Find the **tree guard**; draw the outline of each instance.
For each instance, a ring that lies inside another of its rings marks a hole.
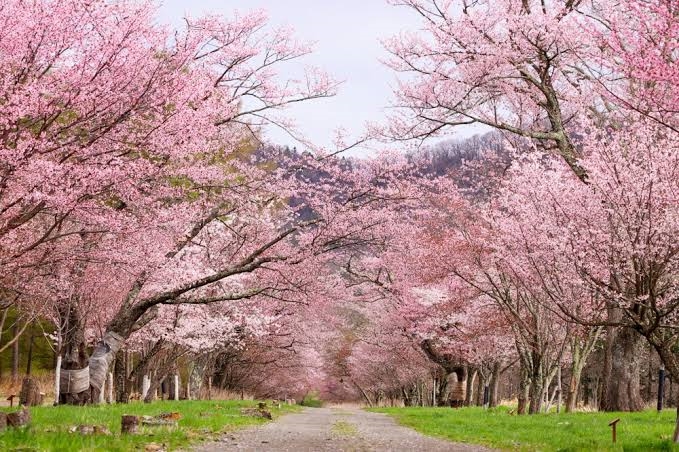
[[[90,385],[90,367],[86,367],[82,369],[67,370],[65,369],[61,369],[59,393],[62,394],[79,394],[89,389]]]
[[[54,386],[55,388],[55,405],[59,403],[59,399],[61,376],[61,368],[62,358],[61,354],[59,354],[56,361],[55,376]]]
[[[466,396],[467,382],[466,368],[457,367],[452,369],[448,379],[448,401],[451,407],[463,407]]]
[[[463,405],[466,395],[466,379],[461,381],[455,381],[450,383],[451,385],[449,400],[456,403],[462,403]]]
[[[106,380],[108,371],[113,360],[115,354],[121,347],[124,342],[124,338],[115,332],[108,331],[96,347],[92,355],[89,359],[89,384],[101,392]]]

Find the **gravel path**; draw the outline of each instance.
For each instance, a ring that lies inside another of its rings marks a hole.
[[[490,450],[479,446],[454,443],[424,436],[408,428],[400,426],[391,418],[384,414],[372,413],[352,408],[306,408],[303,412],[286,415],[274,422],[255,428],[245,429],[229,435],[216,442],[206,443],[193,450],[197,452],[236,451],[270,451],[283,452],[350,451],[354,452],[375,451],[407,451],[438,452],[442,451],[465,452]]]

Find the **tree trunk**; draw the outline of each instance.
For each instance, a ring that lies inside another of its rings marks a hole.
[[[97,398],[105,383],[107,373],[114,360],[117,353],[122,347],[125,341],[132,332],[137,321],[149,310],[148,306],[140,304],[134,306],[122,308],[117,313],[111,321],[103,337],[95,346],[91,357],[89,361],[90,375],[90,384],[93,393]]]
[[[116,355],[114,370],[114,376],[116,391],[115,399],[117,403],[127,403],[129,399],[129,392],[127,389],[127,375],[126,371],[127,367],[126,362],[126,353],[123,351],[119,351]]]
[[[601,409],[605,411],[641,411],[644,405],[640,390],[640,374],[643,364],[644,351],[643,346],[643,337],[633,330],[625,327],[610,327],[606,343],[605,362],[603,380],[604,388],[602,392]]]
[[[673,351],[674,341],[669,341],[663,340],[662,335],[660,338],[652,336],[648,338],[648,339],[658,353],[661,360],[664,365],[669,372],[671,376],[679,375],[679,356]],[[675,444],[679,443],[679,392],[675,400],[677,412],[675,422],[675,427],[672,439]],[[670,396],[672,396],[672,392],[670,388]]]
[[[499,362],[496,362],[493,367],[490,382],[490,390],[489,407],[497,407],[498,403],[499,396],[498,395],[501,366]]]
[[[660,358],[671,375],[679,375],[679,359],[672,349],[672,343],[668,343],[661,340],[654,343],[650,337],[649,340],[653,345],[660,357]],[[677,407],[677,412],[675,422],[675,426],[672,439],[675,444],[679,443],[679,394],[678,392],[676,401]],[[670,389],[670,397],[672,395]]]
[[[486,379],[482,372],[478,372],[478,380],[476,397],[475,404],[477,406],[482,406],[483,404],[483,398],[484,388],[486,384]]]
[[[520,367],[520,381],[518,397],[518,401],[517,414],[521,415],[526,414],[528,398],[529,398],[530,384],[529,374],[522,360]]]
[[[106,385],[107,389],[107,393],[106,402],[111,405],[114,401],[113,394],[113,388],[114,384],[113,373],[109,372],[107,376],[107,381]]]
[[[58,404],[60,391],[60,385],[61,375],[60,377],[62,359],[61,355],[58,355],[56,360],[55,373],[55,378],[54,382],[55,386],[54,388],[55,396],[55,402],[54,400],[55,405]]]
[[[32,370],[33,352],[34,340],[35,339],[32,328],[31,329],[29,336],[29,340],[27,357],[26,368],[26,375],[30,377]]]
[[[145,402],[147,396],[151,391],[150,392],[151,381],[149,375],[144,374],[142,378],[142,386],[141,397]]]
[[[438,384],[437,377],[433,375],[432,380],[432,407],[437,406],[437,392]],[[393,402],[392,405],[393,407]]]
[[[87,369],[88,359],[84,335],[84,328],[79,314],[74,304],[70,304],[60,308],[60,317],[64,323],[63,332],[63,355],[61,364],[59,404],[84,405],[92,400],[89,388],[89,382],[83,380],[83,369]]]
[[[18,380],[19,376],[19,340],[15,340],[12,346],[12,380],[15,384]],[[15,338],[19,331],[19,320],[18,317],[12,328],[12,334],[14,338]]]
[[[529,393],[529,406],[528,410],[529,414],[539,414],[542,404],[543,397],[544,391],[544,385],[542,379],[542,377],[538,375],[539,376],[532,376],[530,384]]]
[[[569,381],[568,389],[566,399],[566,405],[565,410],[569,413],[575,411],[577,404],[579,389],[581,378],[582,366],[576,366],[574,362],[571,371],[571,375]]]
[[[97,343],[89,360],[90,378],[90,384],[93,400],[99,400],[99,394],[104,389],[104,385],[107,377],[108,371],[115,358],[116,354],[120,349],[124,342],[124,338],[116,333],[111,331],[107,331],[101,341]]]
[[[561,364],[559,364],[559,368],[557,370],[557,386],[558,390],[557,397],[557,413],[561,413],[562,397],[562,377],[561,372],[562,374]],[[577,390],[576,392],[576,397],[577,395]]]
[[[170,384],[171,390],[171,400],[179,401],[179,394],[180,384],[179,377],[177,374],[173,374],[171,380],[171,386]]]
[[[545,387],[545,370],[543,367],[543,355],[537,350],[532,350],[525,353],[521,361],[525,373],[525,377],[529,383],[528,390],[528,414],[538,414],[542,406],[543,402]]]
[[[368,404],[369,407],[373,407],[374,405],[368,394],[365,391],[365,390],[354,381],[352,381],[353,383],[359,390]]]
[[[468,369],[467,373],[468,375],[467,380],[467,384],[465,400],[465,406],[472,406],[472,402],[474,399],[474,385],[477,375],[477,369]]]
[[[406,388],[401,386],[401,390],[403,403],[405,407],[409,407],[410,405],[410,397],[408,392]],[[367,401],[369,399],[364,395],[366,394],[362,394]]]
[[[188,387],[190,387],[190,393],[193,399],[200,399],[205,375],[205,371],[207,367],[206,363],[200,358],[199,360],[191,364],[190,372],[187,384]]]
[[[156,373],[155,378],[150,378],[147,380],[149,385],[146,394],[143,398],[144,403],[149,403],[153,401],[156,396],[156,392],[161,383],[166,380],[166,377],[158,378],[159,377]],[[162,398],[162,392],[161,394],[161,400]]]
[[[447,402],[448,398],[449,390],[447,378],[447,372],[443,369],[438,369],[436,381],[437,387],[436,391],[437,395],[437,406],[444,407],[442,406],[447,406]]]

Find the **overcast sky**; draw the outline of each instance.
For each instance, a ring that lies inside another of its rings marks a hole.
[[[165,22],[178,23],[185,14],[196,16],[206,12],[217,13],[227,16],[235,10],[267,9],[272,24],[293,26],[299,38],[316,42],[314,54],[304,58],[304,63],[320,67],[337,79],[344,80],[338,95],[332,98],[318,100],[290,109],[289,113],[297,122],[304,133],[316,143],[329,146],[333,130],[339,126],[345,127],[352,135],[360,135],[365,121],[380,121],[384,115],[384,109],[391,100],[395,77],[393,73],[378,60],[387,56],[379,40],[405,29],[414,29],[420,24],[415,14],[405,8],[388,5],[385,0],[201,0],[163,0],[159,19]],[[270,130],[267,134],[270,139],[280,144],[294,144],[289,137],[280,131]]]

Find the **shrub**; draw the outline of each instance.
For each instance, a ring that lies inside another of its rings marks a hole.
[[[323,407],[323,402],[319,398],[317,391],[312,391],[307,393],[304,397],[299,403],[301,406],[312,407]]]

